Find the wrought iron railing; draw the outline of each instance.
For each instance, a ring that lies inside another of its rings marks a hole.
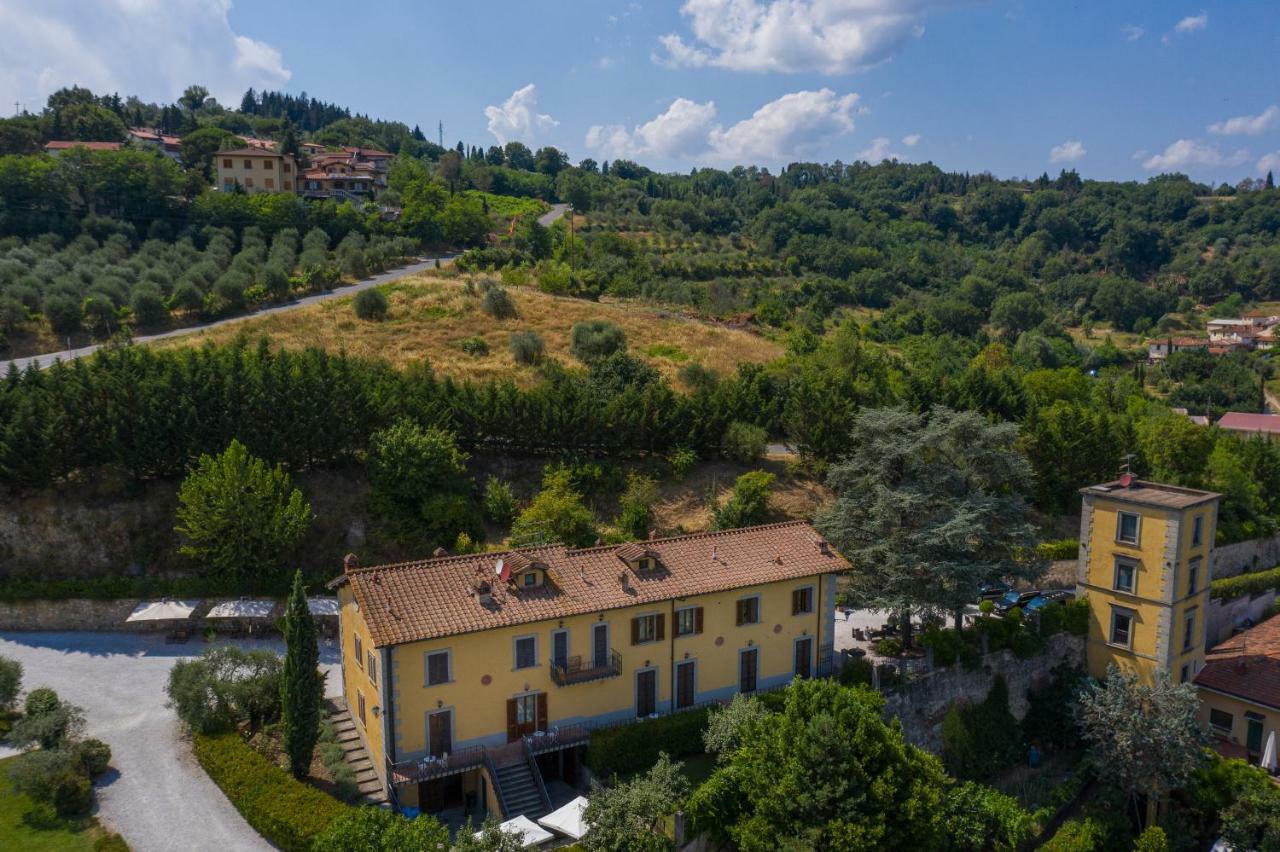
[[[570,725],[554,726],[540,735],[533,735],[524,738],[526,746],[534,755],[542,754],[556,751],[585,743],[589,741],[592,729],[585,724],[575,723]]]
[[[535,754],[531,747],[530,738],[525,738],[523,746],[524,758],[529,769],[536,783],[537,788],[543,807],[549,812],[552,808],[550,797],[545,785],[540,769],[535,758]]]
[[[553,660],[551,664],[551,674],[553,682],[562,687],[602,679],[620,676],[622,669],[622,658],[620,653],[612,649],[605,660],[598,662],[592,658],[585,659],[580,656],[573,656],[561,661]]]
[[[392,784],[418,783],[460,773],[481,766],[486,760],[485,748],[481,746],[474,746],[436,757],[426,757],[418,760],[395,763],[391,768]]]

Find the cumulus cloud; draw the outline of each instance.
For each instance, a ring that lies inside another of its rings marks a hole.
[[[914,147],[922,138],[921,134],[917,133],[913,133],[907,135],[902,138],[902,143],[909,147]]]
[[[1205,29],[1208,23],[1208,17],[1207,12],[1202,11],[1199,15],[1183,17],[1174,27],[1175,32],[1186,34]]]
[[[230,0],[119,0],[89,4],[75,0],[45,0],[35,3],[0,0],[0,31],[5,33],[4,48],[0,55],[0,103],[22,102],[25,108],[39,110],[50,93],[64,86],[81,85],[100,93],[137,94],[145,100],[174,100],[189,84],[202,83],[220,102],[236,105],[246,88],[279,88],[292,78],[278,48],[233,31],[228,19]]]
[[[857,153],[856,159],[874,164],[887,160],[896,160],[901,159],[900,155],[890,151],[890,140],[886,137],[877,137],[871,140],[870,146]]]
[[[655,62],[674,67],[699,67],[710,65],[739,71],[814,72],[841,74],[861,71],[887,60],[913,38],[921,36],[928,11],[953,4],[954,0],[686,0],[680,12],[688,20],[693,39],[688,42],[680,34],[667,34],[658,39],[661,46],[653,55]]]
[[[1209,125],[1207,129],[1211,133],[1218,135],[1258,135],[1273,127],[1280,119],[1280,108],[1272,104],[1257,115],[1247,115],[1235,117]]]
[[[717,110],[714,102],[699,103],[685,98],[678,98],[662,113],[650,121],[629,129],[621,125],[597,125],[588,129],[586,146],[598,155],[615,158],[651,156],[665,160],[708,160],[737,163],[779,162],[816,151],[833,138],[853,131],[858,99],[856,94],[838,95],[830,89],[790,93],[762,106],[750,116],[726,128],[717,121]]]
[[[1239,166],[1248,160],[1248,152],[1242,149],[1225,156],[1216,145],[1210,145],[1187,139],[1180,139],[1169,145],[1163,152],[1150,156],[1141,163],[1145,169],[1165,171],[1182,170],[1193,170],[1199,168],[1207,168]]]
[[[1069,140],[1059,145],[1053,146],[1050,151],[1049,162],[1054,163],[1074,162],[1084,157],[1087,152],[1082,143],[1077,140]]]
[[[1144,27],[1133,25],[1127,25],[1121,28],[1126,41],[1133,42],[1142,38],[1145,33]]]
[[[557,126],[558,122],[551,115],[539,113],[536,86],[531,83],[517,90],[500,105],[490,105],[485,108],[484,113],[488,121],[487,128],[500,144],[515,141],[529,142],[534,140],[541,131]]]
[[[1264,173],[1270,171],[1276,171],[1280,170],[1280,151],[1276,151],[1265,155],[1257,161],[1256,168],[1258,173]]]

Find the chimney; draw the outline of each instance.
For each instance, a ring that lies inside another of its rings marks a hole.
[[[344,557],[343,564],[344,572],[349,572],[355,570],[359,567],[358,557],[353,553],[349,553]]]
[[[440,558],[449,556],[449,551],[442,547],[437,547],[432,554],[433,558]]]
[[[718,557],[718,543],[713,543],[713,546],[711,556],[712,561],[717,561]]]
[[[650,529],[648,532],[648,540],[651,541],[655,540],[657,536],[657,531],[654,529]]]

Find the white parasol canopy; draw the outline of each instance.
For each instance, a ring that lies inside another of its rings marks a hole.
[[[500,824],[499,829],[507,833],[518,835],[526,847],[535,847],[554,838],[553,834],[540,827],[522,814],[514,818]],[[476,838],[483,836],[483,830],[475,833]]]
[[[585,797],[579,796],[559,809],[537,820],[538,824],[575,840],[581,839],[587,831],[587,826],[582,818],[588,801]]]
[[[184,620],[190,618],[200,601],[161,600],[139,603],[125,621],[129,622],[173,620]]]
[[[308,597],[308,606],[310,613],[314,616],[335,616],[339,615],[340,607],[336,597]]]
[[[268,599],[241,599],[219,603],[211,608],[206,617],[212,619],[253,618],[261,619],[270,617],[275,607],[275,601]]]
[[[1277,769],[1277,759],[1276,736],[1274,729],[1268,736],[1260,765],[1270,773],[1275,774]]]

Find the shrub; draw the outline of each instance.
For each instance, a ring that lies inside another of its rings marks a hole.
[[[1040,632],[1042,636],[1050,636],[1061,632],[1065,632],[1081,636],[1087,635],[1090,610],[1088,600],[1084,597],[1064,603],[1055,603],[1042,608],[1040,615]]]
[[[1070,819],[1063,823],[1053,837],[1040,847],[1041,852],[1093,852],[1101,847],[1107,833],[1102,825],[1094,818]]]
[[[647,538],[652,520],[652,506],[659,498],[660,494],[657,484],[652,478],[631,472],[628,477],[628,484],[620,499],[620,513],[616,521],[616,526],[621,533],[637,539]]]
[[[741,475],[737,478],[729,501],[715,509],[714,514],[715,528],[720,529],[737,528],[761,523],[766,519],[769,509],[769,490],[775,478],[774,474],[761,471],[752,471]]]
[[[969,647],[960,633],[953,629],[943,629],[935,626],[925,630],[919,643],[925,648],[932,649],[934,665],[940,667],[948,667],[957,662]]]
[[[1158,826],[1153,825],[1146,828],[1137,839],[1134,846],[1134,852],[1169,852],[1169,841],[1164,829]]]
[[[192,730],[207,734],[228,730],[241,722],[247,722],[253,730],[278,719],[280,712],[280,682],[283,664],[275,653],[263,650],[246,651],[231,645],[207,650],[199,659],[178,661],[171,670],[166,688],[168,704]]]
[[[94,846],[94,852],[130,852],[129,846],[119,834],[113,833],[100,835],[95,841]]]
[[[490,349],[487,343],[482,337],[476,336],[472,336],[461,341],[460,347],[464,353],[477,357],[489,354]]]
[[[385,294],[377,288],[371,288],[358,292],[353,301],[353,306],[356,316],[363,320],[381,320],[385,318],[389,310],[389,303]]]
[[[158,291],[151,289],[139,289],[132,295],[130,307],[137,322],[143,326],[154,326],[164,321],[168,316],[168,310],[163,298]]]
[[[944,762],[951,773],[960,778],[978,780],[989,777],[1018,759],[1020,751],[1020,728],[1009,708],[1007,683],[1002,676],[996,676],[986,698],[979,704],[965,707],[953,704],[944,719],[942,733]]]
[[[315,788],[297,780],[246,744],[237,733],[229,733],[211,737],[196,733],[193,737],[193,752],[207,773],[251,826],[270,842],[285,850],[309,851],[314,840],[338,818],[351,810],[348,806]]]
[[[387,809],[367,806],[358,808],[350,808],[333,820],[315,840],[313,847],[314,852],[397,852],[403,850],[430,850],[447,848],[449,839],[448,829],[438,821],[428,816],[422,816],[409,820]]]
[[[1074,559],[1078,556],[1079,548],[1079,540],[1070,538],[1043,542],[1036,547],[1036,555],[1043,559],[1054,560],[1067,560]]]
[[[1267,570],[1218,579],[1211,582],[1211,598],[1229,599],[1245,595],[1255,596],[1274,589],[1280,589],[1280,566]]]
[[[516,513],[516,503],[513,491],[510,484],[496,477],[489,477],[485,485],[483,499],[484,514],[491,522],[503,525],[510,524]]]
[[[509,339],[509,348],[514,360],[519,364],[530,365],[541,363],[545,353],[545,346],[541,337],[534,331],[526,330],[512,333]]]
[[[696,452],[687,448],[677,448],[666,458],[671,467],[673,477],[677,480],[683,480],[692,470],[698,462],[698,456]]]
[[[77,739],[84,726],[84,714],[81,708],[61,700],[53,689],[39,688],[28,694],[25,704],[25,714],[13,725],[8,737],[10,744],[20,748],[38,744],[44,750],[58,749],[70,741]]]
[[[1021,724],[1026,742],[1039,744],[1043,748],[1073,748],[1079,744],[1079,732],[1074,713],[1076,694],[1084,681],[1084,674],[1079,669],[1061,664],[1052,671],[1053,679],[1045,687],[1030,690],[1028,694],[1028,709]]]
[[[111,749],[107,744],[97,739],[87,739],[75,744],[72,752],[75,760],[84,770],[88,777],[95,778],[103,773],[108,767],[111,757]]]
[[[865,658],[850,658],[841,668],[837,676],[838,682],[845,686],[871,685],[873,681],[873,664]]]
[[[69,753],[63,749],[35,750],[19,755],[8,767],[8,775],[14,787],[20,792],[37,802],[50,802],[56,781],[63,773],[74,770],[75,765]]]
[[[571,330],[570,353],[584,363],[605,358],[615,353],[626,351],[626,339],[624,331],[615,323],[605,320],[590,320],[576,323]]]
[[[721,442],[722,453],[728,458],[744,464],[749,464],[764,455],[767,445],[767,433],[763,428],[756,425],[735,420],[727,428]]]
[[[514,303],[507,291],[500,286],[495,285],[486,289],[481,298],[481,309],[487,314],[497,319],[508,319],[518,317],[518,312]]]
[[[901,639],[896,637],[887,637],[877,641],[875,644],[876,653],[881,656],[890,657],[896,657],[901,655],[903,651],[903,644]]]
[[[703,734],[709,721],[707,709],[699,709],[641,721],[633,724],[599,730],[592,733],[585,759],[587,765],[598,778],[606,779],[614,775],[629,776],[649,768],[657,761],[660,752],[665,752],[674,759],[704,752]]]
[[[67,818],[82,816],[88,813],[92,806],[93,798],[93,787],[88,777],[72,768],[59,773],[52,781],[50,803],[60,817]]]
[[[20,692],[23,670],[21,662],[0,655],[0,711],[10,710],[14,705]]]

